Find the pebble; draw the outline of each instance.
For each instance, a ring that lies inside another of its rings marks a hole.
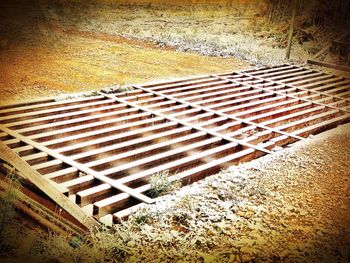
[[[252,262],[253,259],[252,256],[251,256],[247,254],[243,254],[241,257],[241,262]]]
[[[128,242],[127,245],[127,246],[131,247],[135,247],[136,243],[134,240],[132,240]]]

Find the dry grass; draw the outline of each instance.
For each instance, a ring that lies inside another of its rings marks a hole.
[[[0,192],[0,256],[9,252],[18,243],[18,239],[20,232],[22,229],[21,225],[15,219],[17,213],[15,207],[17,200],[17,193],[19,188],[21,184],[18,177],[17,177],[13,168],[9,168],[9,171],[5,179],[8,183],[10,187],[2,192]]]
[[[61,8],[50,8],[44,9],[47,17],[61,22],[66,26],[72,26],[83,31],[101,32],[154,42],[159,46],[171,46],[181,51],[194,52],[210,56],[235,57],[249,61],[254,64],[274,65],[284,62],[285,48],[287,41],[288,23],[282,23],[274,26],[266,22],[265,18],[260,15],[265,7],[260,0],[249,4],[217,5],[188,5],[182,6],[161,4],[155,5],[105,4],[76,5],[72,4]],[[305,23],[308,17],[300,17],[298,21],[299,29],[296,33],[296,40],[293,47],[292,62],[304,62],[306,58],[317,51],[319,41],[325,42],[331,40],[334,34],[326,34],[318,28],[309,23]]]

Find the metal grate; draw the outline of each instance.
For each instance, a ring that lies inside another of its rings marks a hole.
[[[45,100],[10,106],[0,107],[0,140],[14,151],[44,177],[56,183],[70,199],[96,218],[103,220],[111,218],[115,221],[129,214],[142,203],[152,203],[156,200],[149,195],[150,186],[148,180],[155,172],[169,171],[170,180],[181,180],[186,184],[217,172],[224,167],[271,153],[276,146],[281,147],[349,121],[350,113],[350,80],[292,65],[285,65],[271,68],[263,68],[246,71],[204,76],[188,79],[137,86],[132,91],[110,94],[101,92],[93,96],[65,101]]]

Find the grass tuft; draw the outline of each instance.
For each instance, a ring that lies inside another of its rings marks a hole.
[[[169,191],[171,185],[171,181],[169,179],[169,171],[167,170],[164,171],[155,173],[155,174],[150,177],[149,181],[151,189],[150,190],[150,195],[153,197],[157,197]]]

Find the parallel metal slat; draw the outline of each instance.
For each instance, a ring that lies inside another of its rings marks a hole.
[[[56,101],[52,99],[0,107],[0,140],[21,156],[23,160],[70,197],[69,202],[75,202],[98,219],[108,214],[116,221],[121,217],[126,216],[136,209],[142,203],[154,203],[158,198],[151,198],[149,192],[152,188],[148,180],[154,173],[169,171],[169,181],[180,180],[186,184],[219,171],[224,167],[243,161],[247,161],[272,152],[273,147],[280,146],[303,139],[308,136],[350,121],[350,80],[348,79],[293,65],[282,65],[270,68],[263,67],[239,72],[232,72],[142,85],[134,85],[133,90],[108,94],[101,92],[91,97]]]

